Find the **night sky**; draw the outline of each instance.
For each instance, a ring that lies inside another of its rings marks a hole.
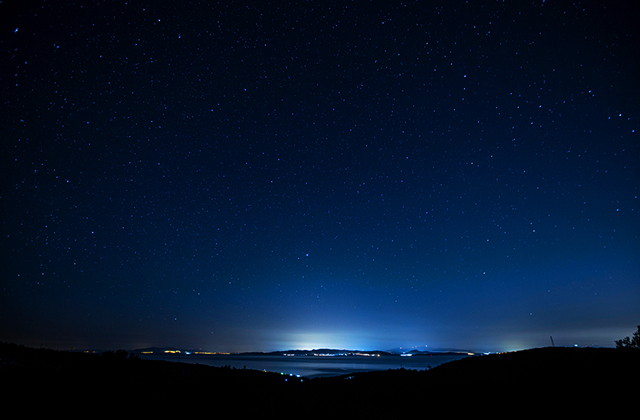
[[[552,345],[610,346],[640,325],[640,32],[637,26],[640,14],[625,2],[589,1],[308,1],[282,2],[95,1],[89,2],[3,1],[0,5],[1,154],[0,341],[62,349],[132,349],[160,345],[230,352],[321,348],[378,349],[403,348],[499,351]]]

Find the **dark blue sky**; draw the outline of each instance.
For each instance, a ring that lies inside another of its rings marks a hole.
[[[0,340],[54,348],[139,348],[149,346],[177,346],[219,351],[275,350],[326,347],[383,350],[399,346],[431,349],[510,350],[555,344],[611,346],[640,323],[639,161],[640,99],[638,10],[609,2],[519,1],[336,2],[318,1],[280,2],[6,2],[1,2],[1,237]]]

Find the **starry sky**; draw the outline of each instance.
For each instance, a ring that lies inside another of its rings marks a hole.
[[[0,341],[64,349],[169,346],[231,352],[321,348],[377,349],[404,348],[500,351],[552,345],[613,346],[615,340],[631,334],[640,322],[639,159],[640,99],[638,10],[619,2],[577,1],[305,1],[286,2],[62,1],[0,2],[1,35]]]

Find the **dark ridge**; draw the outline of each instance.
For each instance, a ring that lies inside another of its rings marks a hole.
[[[544,348],[460,359],[423,371],[401,369],[357,373],[335,377],[306,379],[259,371],[173,362],[142,360],[124,351],[90,354],[28,348],[12,344],[0,343],[0,375],[3,384],[5,407],[27,407],[32,414],[47,414],[64,408],[68,413],[103,414],[135,416],[140,415],[195,414],[222,415],[230,409],[234,416],[259,415],[278,413],[285,417],[319,418],[328,416],[342,418],[396,418],[434,413],[433,409],[452,415],[487,413],[519,416],[523,414],[564,415],[609,415],[617,408],[631,407],[638,392],[637,378],[640,373],[640,351],[630,350],[586,348]]]

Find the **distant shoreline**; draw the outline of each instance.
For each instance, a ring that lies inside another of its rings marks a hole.
[[[265,352],[240,352],[236,353],[214,352],[198,350],[189,350],[173,348],[163,348],[154,347],[150,348],[131,350],[130,353],[138,354],[193,355],[205,355],[210,356],[219,355],[248,356],[252,355],[263,356],[308,356],[315,357],[342,356],[346,357],[351,356],[364,356],[368,357],[385,356],[440,356],[444,355],[451,356],[482,355],[487,353],[481,353],[466,351],[421,351],[413,350],[405,352],[396,352],[373,350],[369,351],[359,350],[337,349],[290,350]]]

